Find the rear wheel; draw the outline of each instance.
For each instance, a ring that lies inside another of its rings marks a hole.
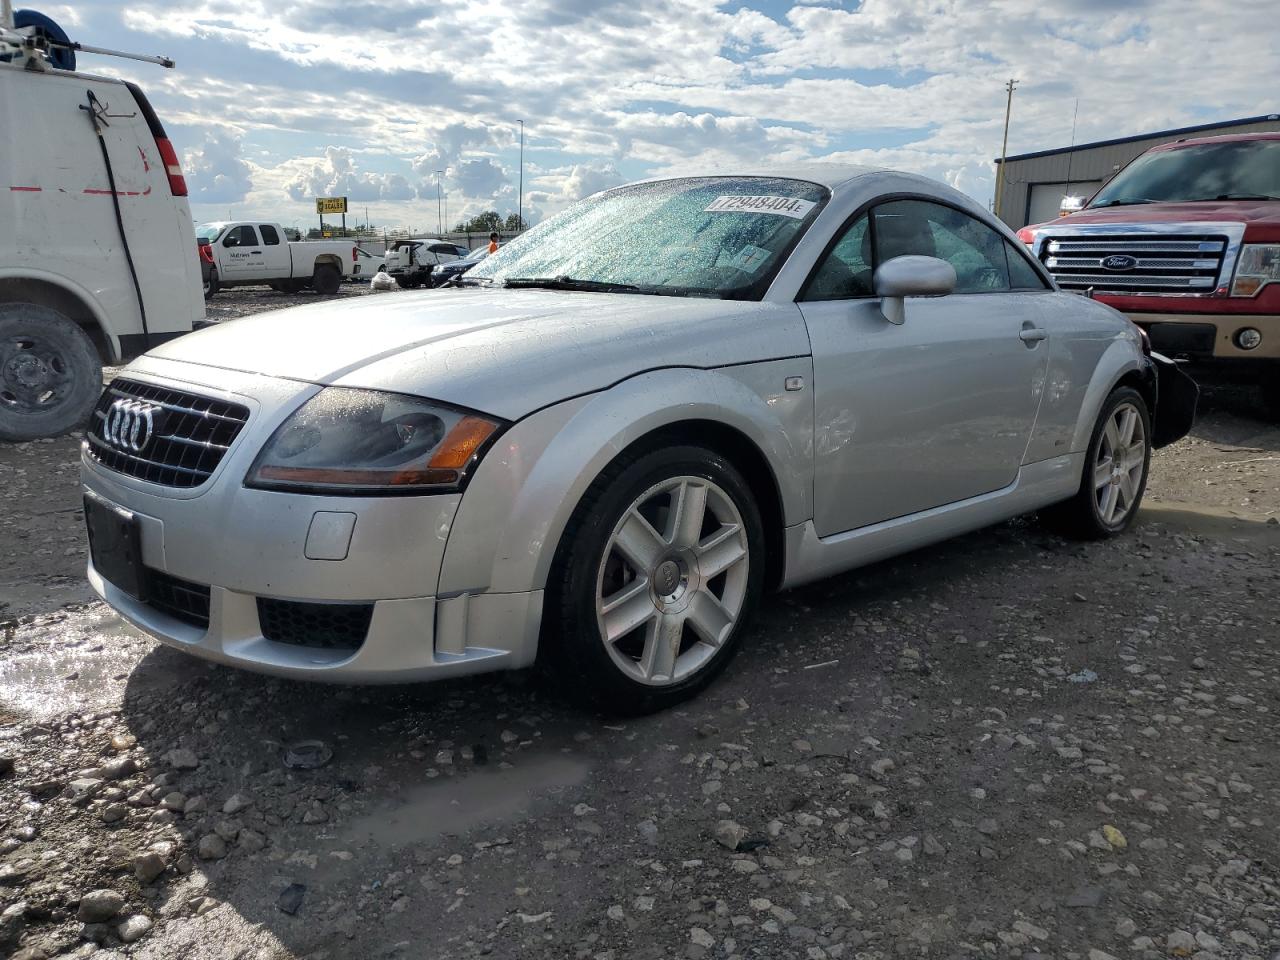
[[[216,295],[220,288],[218,275],[216,269],[212,269],[203,283],[203,294],[205,301]]]
[[[763,525],[748,485],[733,465],[712,450],[682,445],[615,462],[589,489],[563,536],[553,572],[544,628],[545,663],[566,691],[612,713],[637,714],[663,709],[695,695],[712,681],[734,655],[757,603],[763,581]]]
[[[312,285],[313,289],[320,294],[331,295],[339,291],[342,277],[340,271],[331,264],[318,264],[313,271]]]
[[[1057,532],[1076,539],[1101,539],[1121,533],[1131,525],[1138,511],[1147,481],[1151,452],[1151,425],[1146,401],[1138,391],[1130,387],[1120,387],[1113,391],[1104,404],[1091,438],[1080,488],[1074,497],[1044,512],[1044,519]]]
[[[95,347],[82,329],[62,313],[45,306],[27,303],[0,304],[0,440],[21,441],[54,436],[84,426],[102,389],[101,363]]]

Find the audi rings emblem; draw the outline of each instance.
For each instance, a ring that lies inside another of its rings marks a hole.
[[[137,453],[144,449],[153,436],[156,416],[164,408],[138,400],[116,399],[109,408],[102,427],[104,439],[118,449]]]

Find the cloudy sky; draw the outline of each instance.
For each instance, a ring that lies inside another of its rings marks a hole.
[[[173,56],[177,70],[84,55],[81,68],[124,76],[142,83],[183,156],[196,219],[253,216],[312,225],[316,195],[347,195],[359,216],[380,225],[436,229],[438,170],[452,220],[489,208],[512,213],[517,206],[519,119],[525,120],[524,205],[531,222],[605,186],[667,171],[723,171],[738,163],[814,158],[891,166],[933,175],[988,203],[1000,141],[1006,78],[1018,77],[1009,146],[1011,154],[1066,145],[1079,98],[1078,142],[1279,111],[1280,33],[1273,0],[1234,0],[1228,11],[1206,0],[1078,0],[1057,4],[1026,0],[802,0],[184,0],[40,4],[80,42]]]

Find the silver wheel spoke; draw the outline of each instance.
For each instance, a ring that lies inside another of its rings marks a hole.
[[[648,574],[657,563],[665,545],[661,536],[641,514],[633,509],[616,536],[614,542],[615,546],[636,570]]]
[[[1108,421],[1104,431],[1106,442],[1106,446],[1109,453],[1116,451],[1122,446],[1119,440],[1116,418],[1112,417]]]
[[[1109,484],[1104,494],[1103,501],[1101,505],[1101,511],[1104,521],[1108,523],[1112,522],[1116,509],[1118,497],[1118,487],[1114,485]]]
[[[734,619],[717,598],[709,591],[704,588],[696,594],[689,609],[689,623],[704,641],[714,646],[719,646],[728,631],[732,627]]]
[[[1095,474],[1094,478],[1095,490],[1100,491],[1111,482],[1112,466],[1111,460],[1107,459],[1098,464],[1095,468]]]
[[[649,620],[657,616],[658,612],[649,594],[649,583],[647,578],[639,578],[602,602],[602,612],[607,640],[612,643],[625,636]]]
[[[1140,442],[1132,444],[1128,447],[1123,458],[1122,465],[1126,471],[1130,471],[1141,468],[1145,459],[1145,445]]]
[[[692,547],[698,543],[705,516],[707,501],[708,487],[685,481],[672,496],[671,527],[669,542],[675,547]]]
[[[1119,477],[1119,482],[1118,487],[1120,496],[1117,498],[1123,501],[1122,506],[1126,509],[1132,504],[1135,494],[1135,487],[1131,476],[1127,473],[1121,473]]]
[[[710,548],[702,549],[699,554],[699,564],[701,575],[708,581],[729,569],[747,557],[746,548],[737,537],[723,539]]]
[[[1119,438],[1121,447],[1127,447],[1132,443],[1135,426],[1138,420],[1137,412],[1129,406],[1121,409],[1119,420]]]
[[[682,635],[683,617],[667,614],[653,621],[647,629],[644,650],[640,665],[641,671],[646,678],[652,680],[672,680]]]

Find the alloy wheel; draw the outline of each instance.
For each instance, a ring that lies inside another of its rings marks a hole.
[[[604,548],[596,577],[596,612],[600,637],[614,663],[630,678],[654,686],[681,682],[705,666],[732,633],[746,602],[750,559],[746,527],[735,503],[719,485],[703,477],[677,476],[655,484],[634,500],[621,516]]]
[[[1142,416],[1134,404],[1127,402],[1118,405],[1112,412],[1100,437],[1094,465],[1094,487],[1095,505],[1101,520],[1109,526],[1116,526],[1122,523],[1133,509],[1142,489],[1147,460],[1147,439]]]

